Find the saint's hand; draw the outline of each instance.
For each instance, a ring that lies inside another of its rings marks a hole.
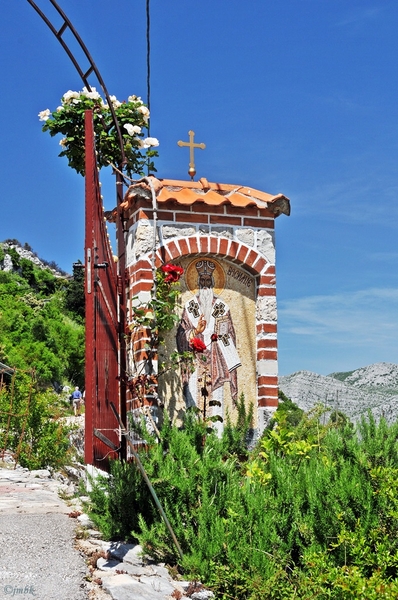
[[[199,319],[198,323],[196,327],[196,333],[198,334],[203,333],[206,327],[206,323],[207,324],[203,314],[202,314]]]

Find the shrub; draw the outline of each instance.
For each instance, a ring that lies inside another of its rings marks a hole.
[[[150,521],[151,505],[148,491],[137,468],[132,464],[112,460],[109,477],[101,476],[91,481],[92,489],[90,496],[92,505],[90,516],[93,521],[102,532],[105,539],[134,539],[134,531],[139,531],[139,515],[145,512],[148,520]]]
[[[3,358],[10,366],[25,370],[34,369],[39,383],[43,387],[50,387],[54,381],[72,380],[78,385],[82,385],[84,369],[84,329],[82,324],[77,324],[64,310],[64,293],[62,289],[55,291],[56,278],[48,271],[40,270],[25,259],[21,259],[22,277],[16,273],[0,272],[0,308],[1,352]]]
[[[355,431],[350,423],[330,421],[325,427],[319,424],[319,412],[308,414],[294,427],[278,417],[274,429],[266,432],[257,449],[249,454],[245,469],[244,448],[236,451],[235,441],[239,434],[230,423],[226,431],[227,440],[205,433],[204,424],[189,416],[182,431],[167,422],[161,432],[161,442],[152,446],[141,456],[147,473],[172,526],[184,554],[181,561],[166,527],[157,514],[150,498],[144,503],[142,483],[135,479],[123,501],[133,508],[133,515],[123,523],[124,532],[130,527],[148,555],[175,565],[188,576],[210,585],[219,600],[310,599],[392,599],[398,596],[398,425],[388,426],[384,420],[377,424],[370,416]],[[114,466],[112,484],[106,483],[102,497],[110,499],[106,520],[111,517],[120,523],[122,516],[119,508],[110,515],[110,505],[123,496],[120,488],[128,470],[138,473],[133,465]],[[96,507],[95,511],[104,513],[103,505]],[[113,525],[113,533],[122,528]]]
[[[27,375],[19,372],[13,379],[12,385],[0,387],[0,448],[7,448],[14,451],[21,465],[30,469],[38,469],[46,467],[58,468],[71,460],[71,450],[68,435],[68,429],[59,419],[59,413],[54,407],[54,392],[42,392],[38,390],[33,380]]]

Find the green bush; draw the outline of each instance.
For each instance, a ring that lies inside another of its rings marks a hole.
[[[20,256],[18,252],[17,252],[15,248],[11,247],[6,250],[6,252],[11,258],[13,266],[14,269],[18,269],[20,266]]]
[[[80,321],[84,321],[85,315],[85,299],[84,284],[85,274],[83,266],[85,266],[79,261],[73,265],[73,278],[70,280],[66,289],[65,298],[65,307],[67,311],[71,313],[72,316]]]
[[[181,560],[165,525],[158,515],[134,465],[114,465],[111,476],[102,489],[102,506],[93,495],[93,511],[101,515],[102,525],[113,535],[132,533],[152,558],[176,565],[188,577],[201,580],[212,588],[218,600],[311,599],[392,599],[398,596],[398,425],[388,426],[384,420],[377,424],[372,417],[363,420],[355,430],[349,422],[337,420],[321,426],[318,411],[304,416],[300,422],[292,424],[280,411],[274,429],[266,431],[258,446],[243,463],[244,448],[237,451],[235,441],[242,434],[229,424],[222,440],[205,432],[204,425],[192,416],[187,418],[184,430],[166,423],[161,432],[161,442],[153,445],[141,456],[149,478],[172,526],[184,555]],[[128,476],[131,480],[128,495],[123,490]],[[129,506],[130,516],[123,514],[122,505]]]
[[[12,450],[21,465],[30,469],[38,469],[48,467],[58,468],[70,461],[72,452],[68,435],[68,429],[60,419],[60,415],[54,404],[55,393],[39,391],[31,377],[19,372],[8,386],[4,385],[0,388],[0,447]]]
[[[51,386],[56,382],[70,381],[82,387],[84,378],[84,325],[76,322],[64,308],[65,291],[61,285],[48,270],[41,270],[25,259],[21,259],[21,276],[16,273],[5,273],[0,271],[0,327],[1,335],[0,360],[13,367],[27,371],[35,371],[38,382],[43,388]]]
[[[59,398],[52,390],[66,381],[83,387],[84,375],[84,327],[72,319],[64,309],[64,284],[47,270],[41,270],[28,260],[21,258],[19,262],[19,272],[0,272],[0,361],[17,370],[14,382],[7,381],[0,391],[0,449],[7,448],[17,453],[21,464],[30,468],[49,466],[58,467],[69,460],[70,446],[66,429],[62,424],[57,406]],[[12,256],[19,254],[10,250]]]
[[[134,539],[133,531],[139,531],[139,515],[145,512],[149,520],[151,513],[151,504],[149,493],[137,468],[132,464],[116,461],[111,461],[110,477],[101,476],[91,481],[92,489],[90,496],[92,505],[90,513],[90,517],[103,534],[105,539]]]

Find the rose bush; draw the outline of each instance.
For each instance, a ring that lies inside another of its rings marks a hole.
[[[158,139],[151,137],[145,137],[144,131],[148,126],[149,110],[140,98],[135,96],[129,96],[127,102],[119,102],[115,96],[109,96],[118,121],[123,140],[126,163],[122,165],[122,155],[116,128],[114,124],[110,107],[101,97],[94,87],[89,91],[84,87],[81,92],[69,91],[64,94],[61,101],[61,105],[52,113],[48,108],[38,114],[40,121],[44,122],[43,131],[48,131],[52,137],[61,133],[64,137],[59,142],[62,148],[59,156],[67,156],[69,166],[81,174],[85,175],[85,139],[84,114],[87,109],[93,110],[94,126],[97,160],[99,168],[112,164],[125,171],[127,175],[131,177],[137,174],[143,175],[145,166],[151,173],[156,171],[152,159],[159,154],[153,148],[159,145]]]

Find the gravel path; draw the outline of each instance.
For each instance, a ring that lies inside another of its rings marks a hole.
[[[74,546],[76,521],[66,516],[70,509],[59,497],[56,491],[60,483],[51,479],[46,471],[29,472],[17,466],[16,470],[0,467],[0,599],[20,597],[33,600],[87,600],[89,596],[85,581],[87,570],[84,558]]]
[[[48,514],[28,514],[0,515],[0,541],[2,550],[0,554],[0,599],[17,597],[45,600],[86,600],[88,596],[83,583],[86,570],[86,566],[83,559],[73,547],[75,522],[63,514],[52,513]]]

